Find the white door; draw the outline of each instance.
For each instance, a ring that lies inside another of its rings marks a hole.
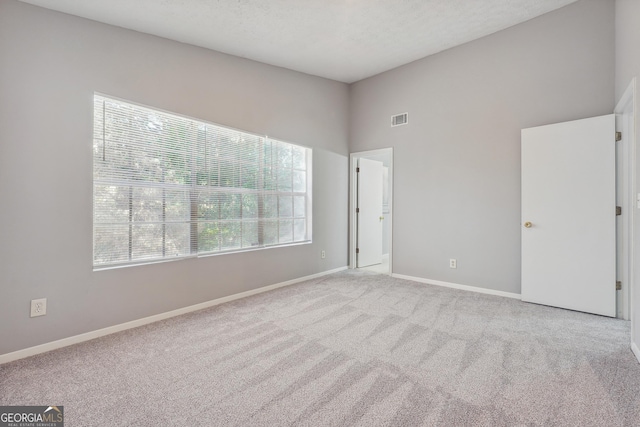
[[[382,232],[383,174],[383,162],[360,158],[358,162],[359,173],[357,173],[358,179],[357,222],[357,267],[364,267],[382,263]]]
[[[616,316],[615,168],[615,115],[599,117],[527,129],[522,129],[522,300],[608,316]]]

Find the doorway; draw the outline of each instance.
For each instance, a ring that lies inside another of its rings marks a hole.
[[[393,148],[380,149],[350,154],[350,236],[349,265],[352,269],[359,268],[365,271],[381,274],[392,274],[393,183]]]
[[[635,250],[636,209],[640,209],[640,196],[635,181],[636,174],[635,109],[635,80],[634,78],[614,109],[613,123],[600,139],[606,141],[608,163],[613,164],[613,170],[606,182],[613,176],[615,183],[608,186],[615,188],[613,198],[615,203],[605,202],[606,207],[617,206],[615,214],[607,213],[607,221],[614,220],[613,233],[609,224],[606,236],[613,236],[613,251],[610,247],[604,255],[591,262],[585,261],[584,250],[597,245],[584,244],[570,252],[574,254],[582,254],[579,258],[582,265],[602,267],[605,259],[609,260],[608,264],[613,264],[613,273],[599,282],[607,289],[606,296],[596,297],[594,292],[584,292],[588,279],[575,280],[576,275],[572,273],[571,280],[563,280],[558,271],[551,272],[552,267],[565,268],[572,257],[564,256],[553,256],[553,251],[557,251],[560,245],[553,245],[553,250],[540,251],[540,255],[535,257],[537,266],[543,265],[550,278],[534,280],[536,287],[528,286],[526,280],[533,270],[526,260],[530,248],[525,246],[530,239],[540,244],[543,232],[551,232],[551,222],[541,224],[537,231],[536,221],[529,222],[530,216],[543,217],[538,211],[533,214],[526,209],[526,158],[524,146],[525,132],[541,132],[546,129],[571,126],[592,121],[599,118],[587,119],[523,130],[523,148],[522,211],[523,217],[522,246],[522,300],[618,317],[627,320],[634,319],[633,307],[636,269],[634,264]],[[571,186],[571,191],[566,191],[567,195],[557,199],[562,202],[577,193],[580,186],[585,183],[585,178],[597,169],[592,167],[583,173],[569,172],[569,167],[575,167],[576,155],[583,161],[602,146],[596,145],[592,149],[584,150],[588,136],[578,137],[580,144],[572,151],[571,161],[565,162],[567,166],[562,168],[561,173],[581,177],[580,182]],[[597,299],[599,304],[607,299],[607,312],[578,307],[572,295],[581,295],[580,304],[585,303],[588,297]],[[541,183],[550,178],[549,162],[557,160],[557,155],[545,155],[539,163],[545,166],[544,175],[532,180],[532,184]],[[574,214],[568,226],[562,228],[563,233],[585,220],[587,208]],[[595,202],[594,189],[598,186],[594,183],[578,201]],[[581,238],[595,229],[596,221],[589,221],[588,225],[582,225],[580,233]],[[575,283],[580,284],[580,288],[562,295],[563,290],[568,290],[567,284]],[[544,194],[560,190],[557,179]],[[552,144],[556,149],[569,143],[570,138],[563,138],[563,144]],[[564,242],[579,242],[576,237],[563,239]],[[581,267],[571,269],[584,274],[587,268]],[[541,149],[543,144],[534,144],[531,148]],[[606,156],[602,155],[593,164],[598,164]],[[550,203],[536,203],[549,209]],[[556,212],[564,212],[570,209],[555,209]],[[588,214],[594,213],[593,208],[588,208]],[[544,262],[544,258],[551,255],[551,259]],[[590,272],[589,279],[597,276]],[[589,138],[596,133],[589,131]],[[554,286],[553,280],[559,281]]]

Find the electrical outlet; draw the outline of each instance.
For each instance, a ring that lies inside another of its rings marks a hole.
[[[326,255],[325,250],[322,250],[321,253],[321,258],[324,259],[326,258]]]
[[[31,310],[30,317],[34,317],[46,315],[46,306],[47,302],[46,298],[41,298],[43,299],[39,299],[31,300]]]
[[[455,259],[451,259],[450,258],[449,263],[450,268],[454,269],[457,268],[457,260]]]

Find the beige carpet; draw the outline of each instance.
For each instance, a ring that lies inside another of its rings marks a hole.
[[[636,426],[640,425],[640,366],[629,349],[629,322],[525,303],[515,300],[425,285],[364,272],[350,271],[321,278],[0,366],[0,405],[64,405],[67,426],[461,426]]]

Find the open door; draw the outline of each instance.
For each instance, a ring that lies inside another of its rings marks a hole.
[[[382,263],[383,218],[382,210],[383,204],[383,162],[360,158],[358,162],[357,185],[357,256],[357,268],[359,268]]]
[[[615,115],[598,117],[522,130],[522,300],[537,303],[614,317],[616,313],[616,220],[615,195]]]

